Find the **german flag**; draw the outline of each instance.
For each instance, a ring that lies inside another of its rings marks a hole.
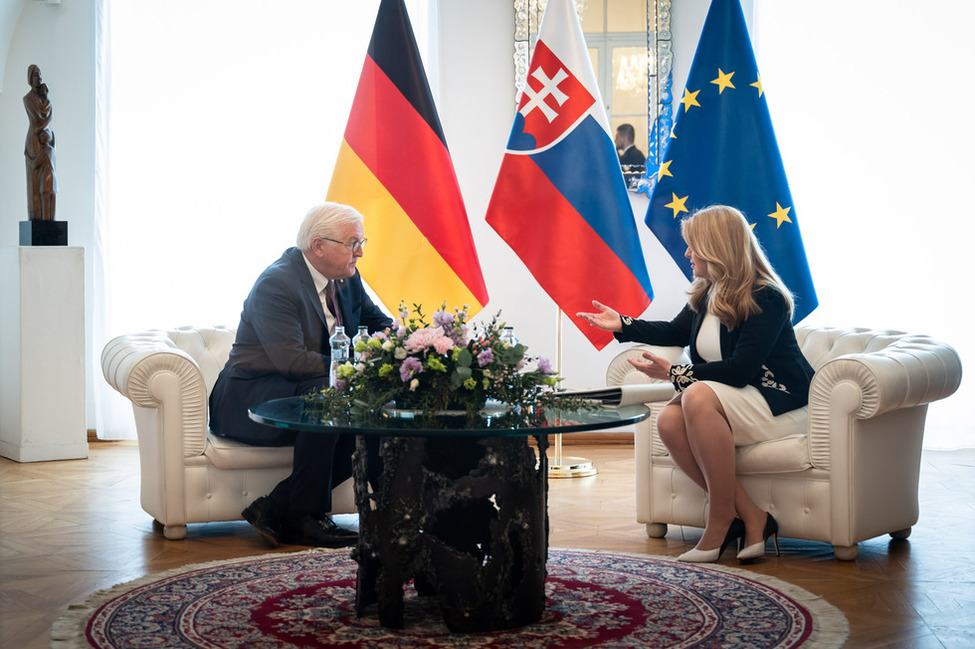
[[[394,314],[400,302],[423,305],[425,314],[434,312],[445,300],[448,308],[466,306],[471,316],[486,306],[488,296],[460,189],[403,0],[382,0],[326,200],[352,205],[363,214],[368,246],[358,265],[361,274],[387,308]]]

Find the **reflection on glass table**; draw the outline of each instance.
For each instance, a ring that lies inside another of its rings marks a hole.
[[[316,404],[302,397],[291,397],[264,402],[250,410],[250,417],[258,422],[281,428],[309,431],[348,432],[360,435],[423,437],[449,436],[454,437],[510,436],[521,437],[540,434],[559,434],[592,431],[622,426],[638,422],[648,416],[648,411],[643,405],[561,409],[551,409],[541,412],[524,413],[515,411],[505,404],[489,401],[476,418],[469,418],[458,412],[448,411],[431,417],[414,410],[399,410],[391,406],[375,417],[335,419],[328,418]]]

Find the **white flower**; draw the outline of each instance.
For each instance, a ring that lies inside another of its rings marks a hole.
[[[419,385],[419,379],[415,378],[411,380],[409,389],[412,391],[416,391]]]
[[[397,347],[394,353],[394,357],[398,360],[402,360],[406,358],[408,354],[405,348],[401,347]]]

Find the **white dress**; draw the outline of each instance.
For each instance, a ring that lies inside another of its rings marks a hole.
[[[804,407],[774,416],[765,400],[757,388],[749,385],[742,388],[733,387],[716,381],[699,381],[709,386],[718,397],[730,425],[736,446],[743,446],[797,434],[804,434],[807,429],[808,407]],[[708,312],[703,321],[696,343],[698,354],[706,361],[711,362],[721,360],[720,341],[720,320],[714,315]],[[678,402],[682,395],[678,394],[673,401]]]

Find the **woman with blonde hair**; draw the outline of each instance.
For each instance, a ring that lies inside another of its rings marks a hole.
[[[683,310],[672,321],[642,321],[625,316],[594,300],[595,313],[577,314],[592,325],[612,332],[618,341],[690,347],[691,364],[674,364],[651,353],[643,353],[643,360],[629,360],[637,369],[653,378],[672,381],[679,394],[659,413],[656,429],[678,467],[708,494],[709,506],[706,526],[696,547],[677,557],[688,562],[714,562],[732,542],[739,546],[738,559],[747,560],[764,556],[767,538],[772,537],[777,551],[777,521],[753,502],[736,477],[735,447],[804,432],[806,428],[808,392],[813,370],[802,354],[791,323],[794,299],[773,269],[743,214],[730,206],[710,206],[682,221],[682,232],[695,278],[688,291],[689,299]]]

